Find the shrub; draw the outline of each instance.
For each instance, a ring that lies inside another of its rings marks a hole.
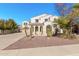
[[[53,36],[52,35],[52,29],[50,25],[48,26],[47,26],[46,30],[48,38],[49,37]]]

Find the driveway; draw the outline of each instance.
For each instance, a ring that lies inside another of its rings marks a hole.
[[[1,35],[0,36],[0,50],[5,48],[11,44],[24,37],[26,35],[23,33],[15,33],[13,34]]]

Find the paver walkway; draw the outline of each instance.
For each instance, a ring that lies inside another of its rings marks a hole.
[[[1,35],[0,36],[0,50],[5,48],[11,44],[24,37],[26,35],[23,33],[15,33],[13,34]]]

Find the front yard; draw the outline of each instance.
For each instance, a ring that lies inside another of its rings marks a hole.
[[[40,36],[38,37],[31,38],[29,37],[25,38],[24,36],[24,38],[17,41],[5,48],[2,50],[8,50],[21,49],[31,48],[44,47],[53,46],[57,46],[68,45],[75,44],[79,44],[79,40],[77,39],[72,40],[60,38],[58,37],[51,37],[49,40],[48,38],[43,36],[44,37]]]

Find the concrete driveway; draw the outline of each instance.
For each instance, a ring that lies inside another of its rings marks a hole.
[[[24,37],[26,35],[23,33],[15,33],[13,34],[1,35],[0,36],[0,50],[5,48],[11,44]]]

